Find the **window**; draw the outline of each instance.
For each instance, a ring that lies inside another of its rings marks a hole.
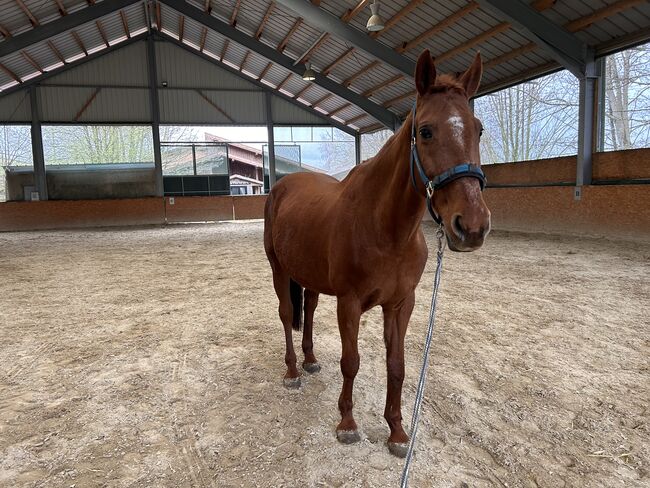
[[[481,159],[483,164],[531,160],[576,154],[577,150],[578,106],[579,85],[577,79],[568,71],[562,71],[475,99],[475,114],[483,123],[484,131],[481,141]]]
[[[114,164],[147,163],[154,165],[152,130],[150,126],[79,125],[61,126],[44,126],[42,128],[45,164],[51,166]]]
[[[370,133],[361,135],[361,157],[362,161],[374,157],[393,134],[390,130],[385,129]]]
[[[24,171],[33,172],[33,163],[31,141],[31,130],[30,126],[22,125],[0,125],[0,202],[15,198],[8,198],[7,191],[7,180],[14,178],[20,178],[19,173]]]
[[[607,57],[605,63],[605,91],[604,150],[617,150],[650,147],[650,42],[612,55]]]
[[[287,174],[300,171],[307,171],[324,173],[342,180],[356,163],[354,137],[336,128],[327,126],[293,126],[291,127],[274,127],[274,138],[276,162],[276,174],[278,179]],[[265,147],[265,161],[267,158],[267,151]]]

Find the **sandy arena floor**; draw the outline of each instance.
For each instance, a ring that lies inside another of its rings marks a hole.
[[[384,443],[389,431],[383,419],[385,373],[381,318],[378,308],[363,316],[360,344],[361,368],[355,386],[355,415],[364,439],[353,447],[337,444],[334,432],[341,379],[338,364],[340,347],[333,298],[324,296],[316,313],[315,347],[323,372],[306,378],[298,392],[282,388],[284,344],[269,269],[262,247],[261,222],[134,229],[0,234],[0,486],[87,487],[241,487],[396,487],[403,461],[390,456]],[[429,375],[411,487],[632,487],[650,484],[650,249],[646,244],[536,235],[493,233],[483,249],[473,254],[447,253]],[[422,347],[434,262],[431,258],[421,284],[408,338],[404,417],[409,419]]]

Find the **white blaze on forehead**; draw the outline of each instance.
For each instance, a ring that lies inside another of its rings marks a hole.
[[[458,112],[454,111],[449,118],[448,122],[451,127],[453,137],[457,144],[461,146],[463,145],[463,140],[464,124],[462,118]]]

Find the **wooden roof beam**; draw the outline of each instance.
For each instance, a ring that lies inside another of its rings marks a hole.
[[[276,87],[276,91],[277,89],[279,91],[289,80],[292,77],[293,73],[289,73]]]
[[[89,56],[87,50],[80,37],[76,31],[71,31],[71,34],[79,48],[81,49],[85,56]]]
[[[209,14],[211,14],[212,9],[211,0],[205,0],[204,3],[204,11]]]
[[[8,75],[15,81],[19,83],[22,83],[21,79],[11,70],[2,64],[0,62],[0,70],[4,71],[7,75]]]
[[[403,79],[406,76],[402,74],[399,74],[369,89],[362,93],[362,96],[366,97],[370,97],[379,91]]]
[[[96,23],[97,28],[104,43],[107,48],[111,46],[110,45],[105,31],[102,24],[101,24],[100,20],[97,20]]]
[[[355,50],[355,48],[350,48],[340,56],[324,69],[323,69],[322,73],[324,76],[328,76],[331,71],[339,64],[345,60],[351,55],[352,55]]]
[[[293,96],[294,99],[298,99],[299,98],[303,95],[311,88],[314,86],[312,83],[310,83],[306,85],[306,86]]]
[[[51,40],[47,41],[47,44],[50,49],[55,55],[61,63],[66,64],[65,58],[63,56],[60,51],[59,51]]]
[[[199,51],[203,53],[205,46],[207,38],[208,30],[205,26],[203,28],[199,44]]]
[[[351,9],[348,9],[341,17],[342,21],[347,23],[360,13],[366,6],[370,0],[362,0],[357,3],[357,5]]]
[[[319,99],[310,105],[314,108],[315,108],[319,105],[333,96],[333,94],[331,93],[327,93]]]
[[[21,51],[22,56],[38,71],[43,75],[44,71],[38,62],[31,56],[25,51]]]
[[[128,20],[123,10],[120,10],[120,15],[121,21],[126,37],[129,38],[131,37],[129,28],[128,24]],[[159,12],[160,6],[158,3],[157,8],[157,15],[159,18]],[[159,25],[159,31],[161,28],[159,23]],[[160,22],[160,20],[157,21]]]
[[[269,62],[257,78],[258,81],[261,81],[271,68],[272,66],[272,62]]]
[[[369,35],[373,38],[376,38],[386,32],[399,22],[403,18],[417,8],[425,0],[416,0],[408,3],[406,7],[402,9],[386,22],[383,29],[379,31],[373,32]]]
[[[179,26],[178,30],[179,40],[181,42],[183,41],[184,33],[184,31],[185,17],[181,15],[179,18]]]
[[[1,25],[0,26],[0,35],[1,33],[4,38],[10,38],[11,36],[11,34],[8,29],[7,29]]]
[[[348,87],[357,79],[362,75],[376,67],[382,63],[376,60],[367,65],[363,68],[355,73],[344,81],[343,82],[344,86]]]
[[[54,0],[57,6],[60,16],[64,16],[67,15],[67,11],[61,0]]]
[[[405,99],[410,97],[415,96],[415,90],[413,90],[395,97],[383,103],[383,106],[387,108]]]
[[[344,110],[352,106],[352,104],[351,103],[347,103],[343,105],[328,113],[328,114],[330,117],[335,115]]]
[[[352,124],[368,116],[367,114],[363,113],[362,114],[355,116],[345,121],[345,124],[348,125]]]
[[[223,46],[220,57],[220,61],[223,62],[224,59],[228,49],[230,43],[230,39],[226,39]]]
[[[403,53],[416,47],[422,42],[455,23],[466,15],[475,10],[480,6],[474,0],[467,4],[467,5],[435,25],[412,40],[404,42],[401,46],[396,47],[396,51],[399,53]]]
[[[237,20],[237,16],[240,8],[241,2],[241,0],[237,0],[230,18],[229,22],[231,26],[236,26]]]
[[[263,32],[265,26],[275,7],[275,3],[273,0],[269,5],[261,22],[255,34],[255,38],[259,40]]]
[[[28,18],[32,26],[35,27],[39,26],[40,24],[39,22],[29,9],[27,7],[22,0],[15,0],[15,1]]]
[[[245,67],[246,63],[247,63],[249,58],[251,54],[251,50],[247,51],[243,59],[239,68],[239,71],[242,72]]]
[[[289,31],[280,43],[277,48],[278,52],[282,52],[285,50],[288,43],[291,37],[300,26],[302,24],[303,20],[302,18],[298,18]]]

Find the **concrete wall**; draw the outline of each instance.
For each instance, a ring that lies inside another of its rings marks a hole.
[[[650,149],[596,154],[594,165],[594,185],[584,187],[580,201],[574,199],[575,157],[558,158],[550,160],[494,165],[484,167],[490,186],[485,192],[485,199],[492,212],[494,228],[502,230],[561,233],[650,240],[650,184],[641,184],[650,180]],[[220,196],[216,197],[175,197],[173,205],[170,198],[150,198],[119,200],[98,200],[0,203],[0,231],[71,227],[155,224],[178,222],[263,218],[265,196]],[[629,184],[603,184],[624,180]]]

